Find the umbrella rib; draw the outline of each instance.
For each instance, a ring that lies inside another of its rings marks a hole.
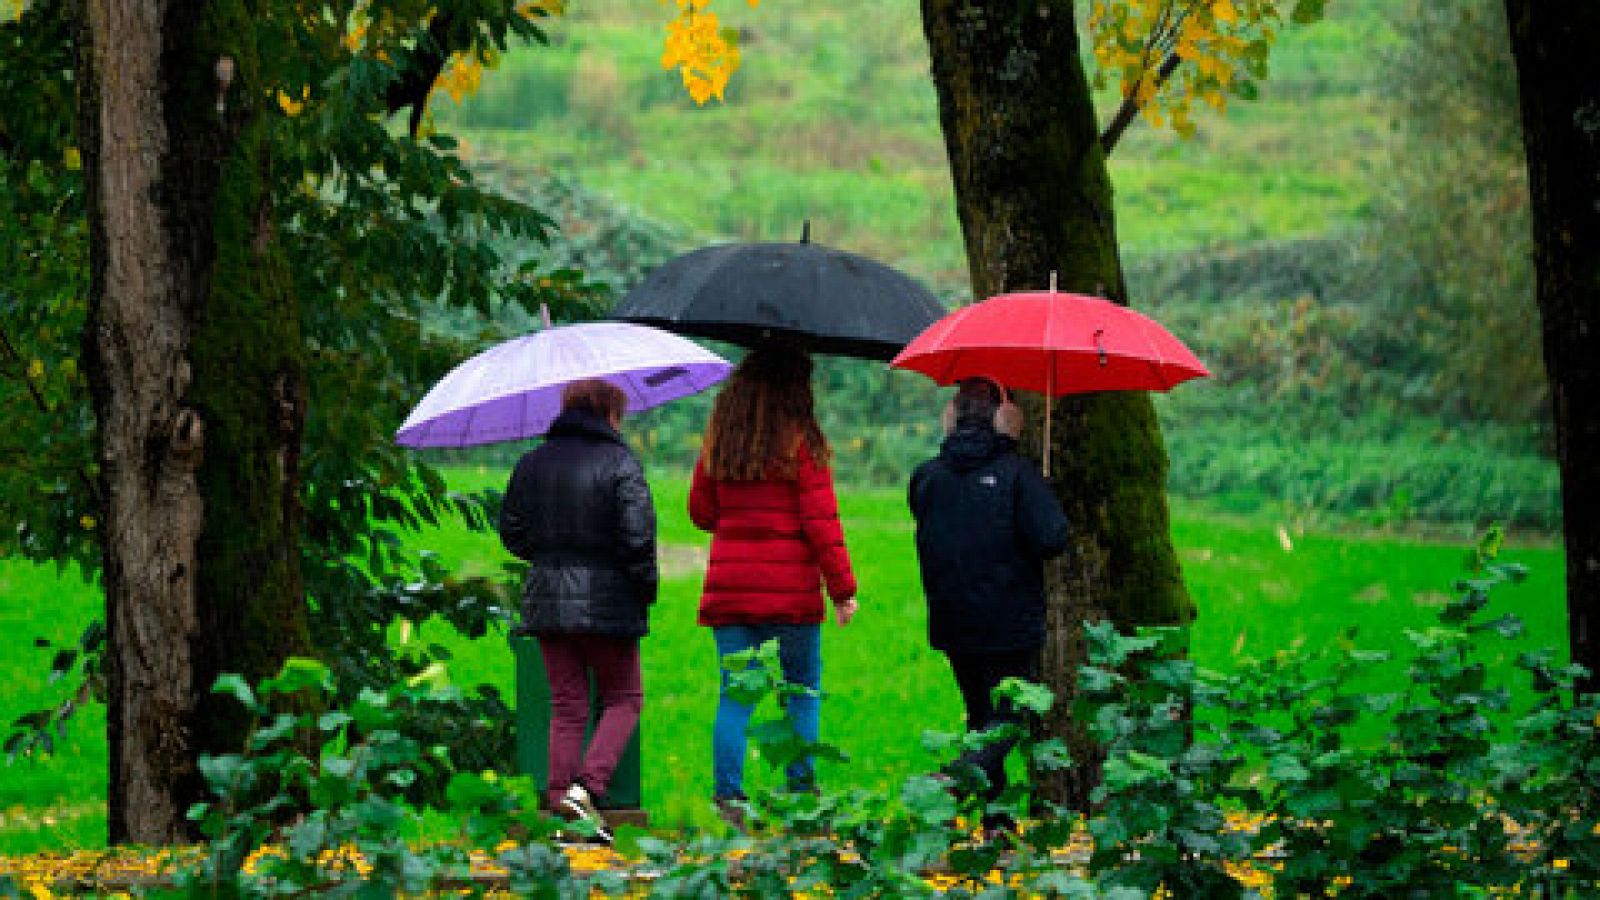
[[[640,384],[634,376],[641,370],[635,369],[621,370],[614,375],[631,387],[633,396],[638,398],[641,404],[647,401],[646,395]]]
[[[1149,349],[1146,363],[1151,366],[1155,382],[1165,389],[1172,387],[1166,381],[1164,375],[1166,359],[1160,348],[1159,343],[1151,338],[1148,320],[1140,320],[1138,324],[1141,336]]]

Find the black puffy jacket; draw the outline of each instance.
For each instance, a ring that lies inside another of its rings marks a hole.
[[[568,410],[549,429],[546,442],[521,457],[508,483],[501,514],[499,534],[507,550],[530,563],[523,591],[523,628],[537,634],[592,634],[637,638],[647,634],[647,613],[657,594],[656,527],[652,497],[639,463],[620,436],[606,421],[586,413]]]
[[[1045,602],[1043,586],[1043,561],[1066,550],[1069,524],[1060,505],[1033,464],[1015,453],[1015,441],[986,426],[965,425],[946,438],[937,457],[918,466],[911,479],[907,498],[916,523],[916,544],[929,613],[929,640],[935,649],[958,653],[998,653],[1022,651],[1042,646],[1045,636]]]

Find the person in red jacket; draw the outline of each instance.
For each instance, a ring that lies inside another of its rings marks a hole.
[[[787,699],[784,711],[801,739],[815,743],[820,734],[821,624],[827,615],[822,591],[825,585],[839,626],[848,624],[857,611],[857,586],[844,540],[829,464],[831,451],[815,419],[810,381],[811,361],[802,351],[777,344],[752,349],[718,394],[690,486],[689,511],[693,524],[713,535],[698,622],[712,629],[719,658],[776,640],[784,679],[808,690]],[[725,818],[738,822],[751,707],[730,698],[725,669],[713,733],[714,799]],[[785,767],[790,790],[810,790],[815,783],[814,762],[807,756]]]

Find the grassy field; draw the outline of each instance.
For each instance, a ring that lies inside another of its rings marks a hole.
[[[741,30],[742,62],[723,102],[696,107],[659,60],[665,10],[654,0],[622,0],[604,5],[578,5],[549,25],[551,45],[513,49],[461,105],[437,104],[439,122],[464,138],[470,155],[530,170],[554,171],[605,192],[620,203],[705,238],[793,241],[807,218],[815,240],[885,259],[945,289],[965,291],[965,264],[918,5],[914,0],[879,0],[867,16],[847,6],[722,6],[724,24]],[[1330,233],[1365,217],[1372,203],[1390,99],[1375,89],[1383,63],[1379,50],[1393,41],[1380,1],[1346,0],[1329,6],[1327,21],[1281,32],[1258,100],[1232,102],[1226,115],[1203,114],[1193,140],[1140,123],[1131,128],[1110,159],[1124,256],[1174,253],[1226,243]],[[1115,109],[1115,85],[1107,85],[1098,99],[1102,120]]]
[[[1316,645],[1357,624],[1366,648],[1402,650],[1405,628],[1427,625],[1460,571],[1466,548],[1459,543],[1328,531],[1303,532],[1269,518],[1226,518],[1178,507],[1173,528],[1187,580],[1201,610],[1192,641],[1194,656],[1202,666],[1227,669],[1240,657],[1262,656],[1298,644]],[[830,783],[884,784],[931,764],[919,745],[924,730],[954,730],[960,726],[959,702],[942,659],[927,649],[910,525],[898,490],[844,491],[841,501],[850,546],[862,586],[862,613],[849,628],[825,627],[824,738],[842,746],[854,761],[822,772]],[[644,720],[645,802],[659,824],[708,821],[709,729],[714,700],[715,666],[710,636],[693,622],[706,539],[686,521],[682,477],[655,477],[666,579],[643,651],[647,700]],[[92,706],[72,725],[55,759],[0,768],[0,854],[94,847],[103,842],[105,765],[102,708]],[[31,637],[71,640],[95,613],[98,595],[80,579],[13,561],[0,562],[0,624],[13,638],[0,653],[0,675],[10,687],[0,697],[0,722],[54,699],[60,687],[47,684],[47,653],[32,646]],[[1531,566],[1532,578],[1495,598],[1530,624],[1523,646],[1565,643],[1560,551],[1538,543],[1515,546],[1508,556]],[[501,636],[467,643],[430,630],[428,638],[444,638],[458,653],[452,675],[461,685],[489,681],[510,691],[513,665]],[[491,570],[506,558],[494,537],[456,527],[417,535],[416,542],[469,569]],[[503,471],[457,470],[450,480],[460,488],[501,483]],[[751,766],[753,784],[769,783],[761,765]]]

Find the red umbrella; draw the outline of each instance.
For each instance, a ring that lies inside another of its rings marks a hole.
[[[944,386],[974,376],[986,376],[1010,388],[1040,392],[1049,396],[1117,390],[1167,390],[1184,381],[1211,374],[1192,352],[1159,324],[1144,315],[1100,297],[1052,291],[1005,293],[946,315],[913,339],[890,365],[923,373]],[[1049,404],[1046,404],[1045,472],[1049,467]]]

